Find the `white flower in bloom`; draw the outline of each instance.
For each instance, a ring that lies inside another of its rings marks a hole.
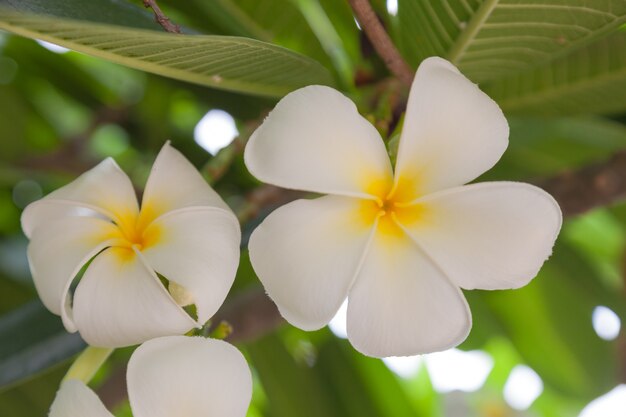
[[[299,200],[275,210],[255,231],[248,242],[252,264],[267,291],[289,323],[306,330],[316,330],[327,324],[348,297],[347,334],[356,349],[369,356],[404,356],[447,349],[464,341],[471,327],[471,314],[460,288],[504,289],[521,287],[531,281],[549,255],[563,220],[555,199],[537,187],[522,183],[498,182],[463,185],[490,169],[499,159],[508,145],[508,125],[498,105],[442,58],[428,58],[419,67],[410,94],[395,170],[391,166],[383,141],[375,128],[357,112],[355,105],[339,92],[324,86],[310,86],[294,92],[282,99],[249,141],[244,155],[248,169],[260,180],[287,188],[330,194],[313,200]]]
[[[148,180],[140,209],[131,181],[111,158],[107,159],[69,184],[28,206],[22,216],[22,228],[30,240],[28,256],[36,289],[46,307],[52,312],[62,317],[66,329],[71,332],[78,330],[85,341],[94,346],[115,347],[136,344],[158,336],[181,334],[206,322],[217,310],[222,303],[233,282],[239,259],[240,228],[237,219],[228,207],[181,154],[166,143],[157,157]],[[181,306],[195,303],[198,321],[192,319]],[[75,276],[88,264],[71,298],[70,292]],[[169,292],[161,282],[157,273],[169,280]]]
[[[153,339],[143,344],[132,354],[127,371],[128,395],[134,417],[204,417],[209,416],[232,417],[244,417],[250,402],[252,393],[252,380],[250,371],[242,354],[234,347],[223,341],[198,337],[170,336]],[[51,407],[49,417],[113,417],[100,400],[82,381],[72,379],[64,381]]]

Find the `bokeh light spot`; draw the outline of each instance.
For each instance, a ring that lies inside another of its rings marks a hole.
[[[194,136],[196,143],[211,154],[216,155],[218,151],[227,146],[237,137],[239,133],[235,124],[233,117],[228,113],[222,110],[215,109],[210,111],[199,121],[194,130]]]
[[[543,391],[543,381],[536,372],[529,367],[524,365],[517,365],[512,370],[505,384],[503,393],[505,401],[513,408],[519,410],[527,410]]]
[[[63,54],[69,52],[70,50],[64,47],[48,42],[40,40],[36,40],[37,43],[46,49],[52,52],[59,54]]]
[[[605,340],[614,340],[619,334],[621,326],[621,322],[617,314],[607,307],[603,306],[598,306],[594,308],[592,315],[592,325],[599,337]]]
[[[579,417],[623,417],[626,413],[626,384],[621,384],[606,394],[590,402],[582,411],[579,415]]]

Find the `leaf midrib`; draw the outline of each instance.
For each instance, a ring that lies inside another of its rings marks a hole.
[[[475,38],[484,23],[488,18],[499,3],[499,0],[486,0],[474,14],[467,25],[448,52],[448,59],[457,66],[459,61],[471,43]]]

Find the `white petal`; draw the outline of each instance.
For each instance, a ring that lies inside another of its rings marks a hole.
[[[357,350],[368,356],[380,357],[393,356],[408,356],[444,350],[457,345],[466,338],[471,327],[471,316],[466,302],[460,290],[450,282],[429,258],[423,254],[408,236],[386,236],[377,232],[348,298],[347,331],[349,340]]]
[[[322,86],[310,86],[295,91],[284,97],[250,138],[245,150],[245,162],[251,173],[262,181],[283,187],[324,193],[354,196],[367,196],[367,187],[375,180],[386,180],[391,178],[391,168],[384,144],[375,128],[359,114],[353,102],[334,89]]]
[[[166,212],[186,207],[199,206],[218,207],[231,212],[229,208],[221,198],[202,177],[196,168],[177,150],[170,146],[168,142],[163,146],[154,163],[146,185],[142,203],[142,216],[147,215],[151,220]]]
[[[62,383],[61,387],[57,393],[55,399],[50,408],[49,417],[114,417],[105,407],[96,394],[81,381],[74,379],[70,379]]]
[[[249,244],[250,258],[255,271],[283,316],[293,325],[306,330],[320,329],[330,321],[345,299],[358,269],[370,237],[372,225],[362,224],[357,221],[359,200],[336,196],[326,196],[312,200],[299,200],[281,207],[267,217],[263,223],[253,232]]]
[[[120,218],[136,214],[138,210],[137,200],[132,184],[127,176],[119,167],[113,159],[108,158],[92,169],[84,173],[75,180],[63,187],[51,193],[42,199],[34,202],[27,206],[22,215],[22,227],[26,236],[30,237],[34,229],[40,224],[44,224],[60,217],[83,215],[81,208],[87,215],[91,215],[95,212],[112,219]]]
[[[434,57],[424,60],[418,69],[411,90],[399,147],[396,169],[396,178],[406,178],[414,181],[419,194],[423,195],[429,192],[467,183],[489,169],[498,161],[508,145],[508,125],[498,105],[475,85],[461,74],[452,64],[440,58]]]
[[[170,336],[151,340],[138,347],[129,361],[127,375],[129,398],[134,417],[205,417],[209,416],[230,417],[244,417],[251,399],[252,389],[251,373],[243,356],[235,347],[223,341],[196,337]]]
[[[550,255],[562,221],[561,211],[555,200],[546,192],[529,184],[509,182],[492,182],[457,187],[427,196],[421,200],[425,208],[423,221],[418,221],[405,227],[415,240],[429,255],[433,257],[454,283],[466,289],[502,289],[517,288],[527,284],[537,273],[543,263]]]
[[[171,212],[160,217],[149,226],[146,233],[151,233],[151,228],[158,228],[161,236],[157,243],[143,251],[144,256],[152,268],[169,280],[181,285],[191,296],[197,308],[199,323],[205,323],[217,310],[223,302],[233,282],[239,261],[240,230],[238,221],[232,214],[222,209],[210,208],[189,208]]]
[[[119,347],[137,344],[159,336],[178,334],[183,334],[195,326],[194,322],[173,300],[153,272],[147,268],[138,254],[131,253],[127,249],[109,248],[97,256],[88,267],[76,290],[74,300],[74,319],[81,336],[90,345],[104,347]]]
[[[110,222],[101,219],[89,217],[63,217],[49,223],[42,224],[34,230],[28,248],[28,257],[32,276],[38,293],[44,305],[54,314],[62,315],[68,331],[76,331],[71,316],[71,307],[67,300],[67,295],[72,281],[79,271],[90,259],[107,246],[106,236],[115,230],[115,226]]]

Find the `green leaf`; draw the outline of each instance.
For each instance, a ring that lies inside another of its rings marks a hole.
[[[600,113],[605,114],[616,113],[626,109],[626,33],[617,32],[590,45],[551,62],[528,71],[501,79],[485,85],[483,90],[497,101],[504,111],[528,114],[549,115],[557,115],[583,113]]]
[[[131,27],[136,28],[151,29],[159,32],[163,30],[161,26],[156,23],[153,14],[137,5],[127,1],[121,0],[91,0],[87,2],[76,0],[53,1],[45,0],[0,0],[0,6],[5,6],[29,14],[41,14],[62,17],[71,17],[75,19],[88,21],[96,23],[104,23]]]
[[[334,337],[326,330],[310,334],[295,331],[290,335],[295,336],[290,350],[285,340],[291,328],[283,336],[269,335],[249,345],[247,349],[269,401],[267,414],[276,417],[373,417],[387,415],[402,417],[432,417],[432,404],[428,401],[424,401],[424,395],[435,395],[431,387],[422,385],[426,390],[413,399],[408,396],[410,387],[402,385],[380,359],[368,358],[355,351],[346,340],[340,340]],[[306,338],[312,335],[315,343]]]
[[[546,63],[558,57],[563,56],[593,41],[618,29],[626,20],[626,2],[618,0],[600,0],[592,2],[584,0],[526,0],[522,1],[502,0],[447,0],[440,2],[425,0],[399,0],[398,17],[398,40],[405,55],[414,66],[428,56],[436,55],[445,57],[457,65],[463,73],[478,82],[497,78]]]
[[[271,416],[276,417],[339,417],[333,402],[332,395],[315,371],[306,364],[297,362],[277,335],[269,335],[246,347],[251,359],[251,363],[256,370],[267,397],[271,400],[268,405]]]
[[[510,129],[509,147],[496,166],[480,177],[477,181],[510,180],[526,181],[530,178],[545,178],[556,175],[563,171],[576,169],[606,160],[615,152],[626,146],[626,127],[621,123],[598,117],[566,117],[556,118],[534,117],[508,117]]]
[[[86,22],[41,15],[25,14],[3,8],[0,12],[0,28],[27,37],[41,39],[126,66],[168,77],[221,89],[278,97],[300,87],[311,84],[331,84],[332,80],[327,70],[314,60],[268,43],[245,38],[195,35],[176,35]]]
[[[610,289],[603,285],[587,262],[581,258],[579,253],[562,241],[556,246],[554,255],[543,267],[538,276],[526,287],[514,291],[478,292],[483,301],[487,304],[524,361],[540,375],[545,383],[561,394],[573,398],[588,401],[598,396],[618,383],[615,372],[616,362],[613,343],[599,339],[592,326],[591,315],[594,307],[615,297]]]
[[[84,348],[85,344],[78,334],[70,334],[64,329],[60,319],[48,312],[39,301],[33,301],[5,315],[0,318],[0,369],[0,390],[33,376],[70,358]]]
[[[66,371],[66,366],[61,366],[54,369],[42,376],[31,380],[0,393],[0,415],[4,416],[17,417],[47,416],[51,404],[59,387],[62,378]]]

